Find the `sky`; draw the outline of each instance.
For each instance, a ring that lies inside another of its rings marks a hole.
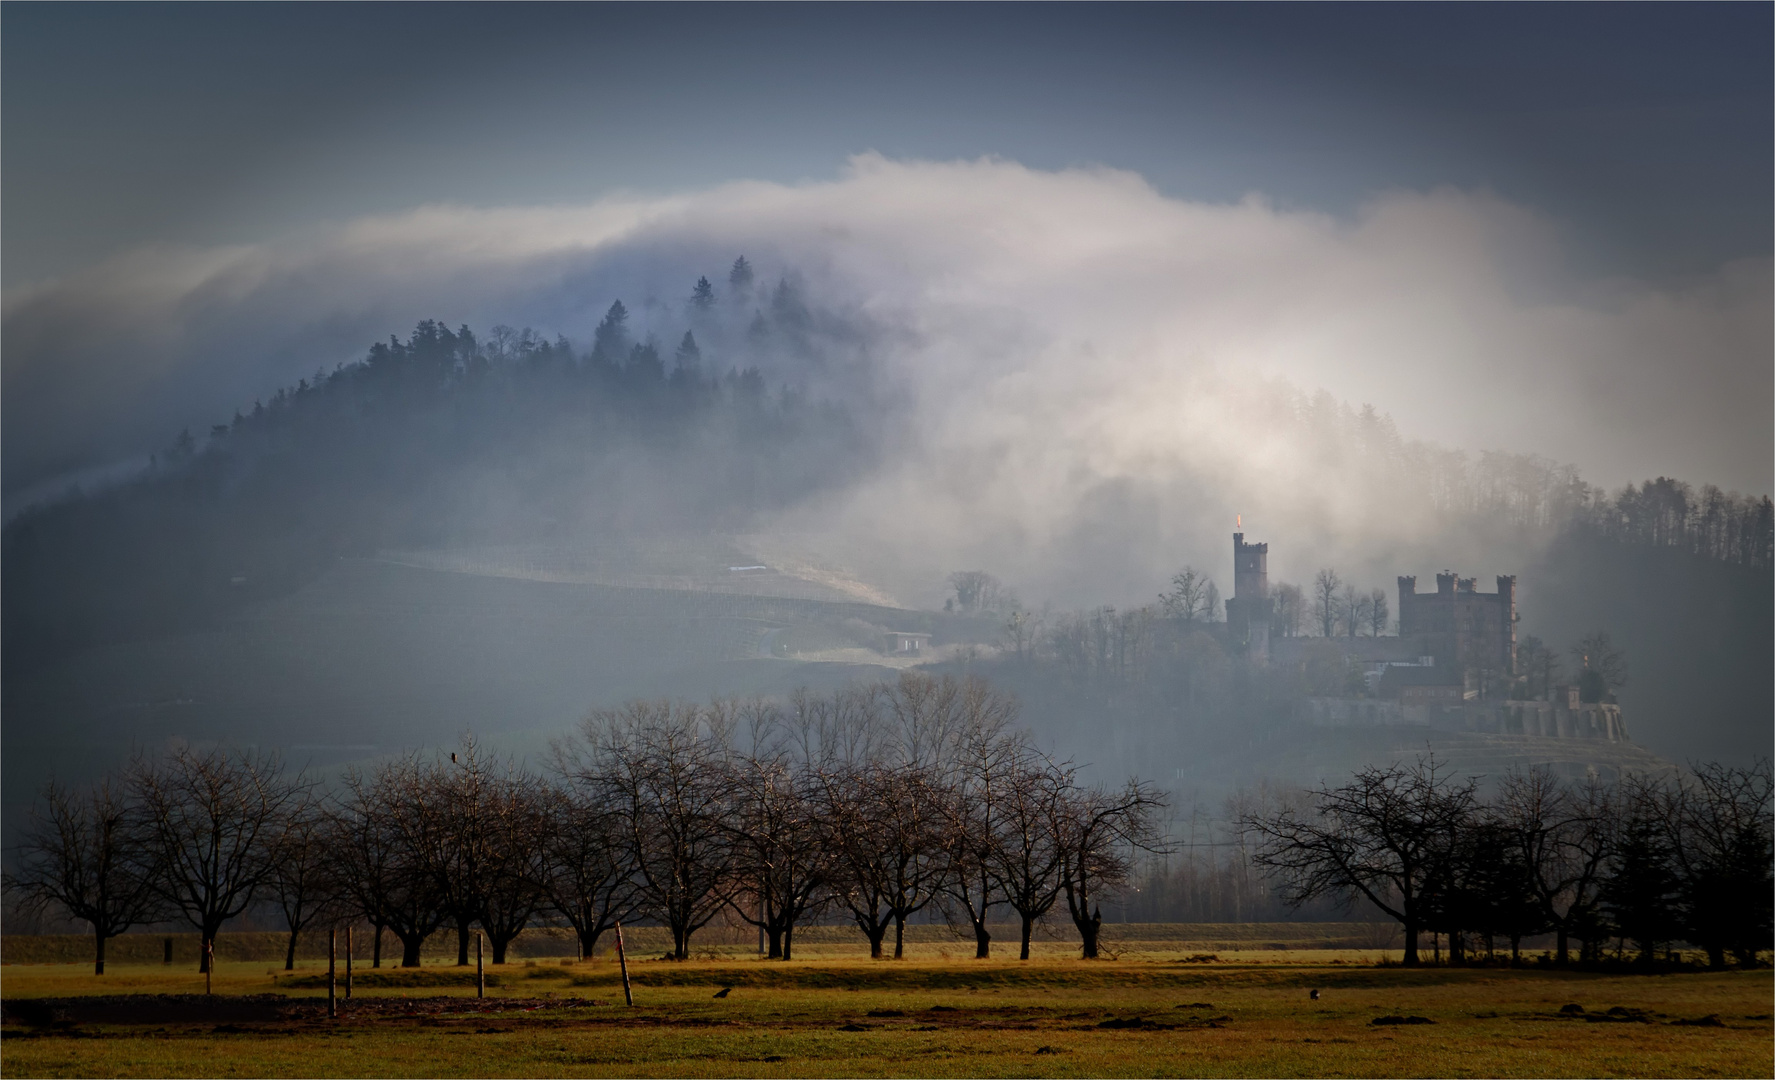
[[[1027,414],[1082,393],[1060,358],[1081,347],[1115,354],[1087,393],[1112,413],[1132,387],[1167,385],[1174,358],[1259,372],[1389,410],[1407,434],[1474,450],[1502,447],[1547,453],[1610,485],[1665,472],[1754,491],[1770,487],[1770,270],[1775,148],[1769,5],[54,5],[0,7],[0,289],[4,295],[4,483],[8,493],[137,461],[183,425],[202,425],[426,316],[584,334],[607,294],[564,299],[564,286],[722,266],[737,247],[843,274],[834,290],[961,343],[1009,320],[1037,337],[1024,387],[966,350],[905,361],[932,398],[959,366],[977,402],[1020,402]],[[1069,293],[1095,296],[1093,311],[1050,319]]]

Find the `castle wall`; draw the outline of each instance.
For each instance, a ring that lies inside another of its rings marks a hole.
[[[1561,702],[1537,701],[1471,702],[1460,705],[1415,705],[1376,699],[1315,697],[1302,699],[1296,707],[1296,719],[1319,727],[1392,726],[1416,725],[1436,730],[1505,735],[1520,735],[1565,739],[1593,739],[1624,744],[1630,741],[1617,704],[1583,704],[1574,709]]]
[[[1417,593],[1415,576],[1399,577],[1399,636],[1421,638],[1427,653],[1436,657],[1437,666],[1492,671],[1508,677],[1515,673],[1515,577],[1498,576],[1496,593],[1477,593],[1474,578],[1462,579],[1451,573],[1437,574],[1437,590],[1433,593]]]

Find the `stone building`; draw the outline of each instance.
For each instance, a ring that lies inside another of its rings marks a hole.
[[[1228,629],[1233,641],[1243,645],[1247,656],[1254,661],[1263,662],[1268,659],[1271,609],[1272,601],[1269,595],[1267,579],[1267,543],[1246,543],[1242,531],[1233,534],[1234,572],[1234,595],[1225,602]]]
[[[1506,687],[1516,671],[1516,643],[1515,576],[1498,576],[1496,593],[1478,593],[1474,578],[1460,578],[1450,571],[1436,575],[1437,589],[1434,593],[1417,593],[1415,576],[1399,576],[1399,637],[1417,641],[1421,651],[1435,657],[1436,664],[1447,670],[1482,673],[1484,682]]]

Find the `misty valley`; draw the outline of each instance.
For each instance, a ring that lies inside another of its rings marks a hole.
[[[841,507],[919,448],[917,396],[876,362],[900,332],[855,309],[820,306],[790,270],[767,288],[741,257],[718,292],[705,275],[675,305],[610,303],[587,345],[499,326],[483,334],[433,321],[251,405],[199,436],[183,431],[134,476],[89,490],[68,488],[13,515],[4,529],[7,831],[30,819],[43,777],[78,786],[157,759],[246,749],[326,787],[472,739],[515,767],[539,770],[583,717],[654,702],[702,715],[802,716],[805,701],[852,701],[879,726],[921,685],[991,688],[1019,742],[1087,792],[1141,784],[1140,849],[1109,891],[1112,919],[1142,923],[1336,917],[1344,893],[1314,888],[1290,896],[1264,869],[1251,832],[1264,813],[1368,775],[1406,776],[1430,763],[1488,797],[1529,775],[1580,793],[1585,785],[1675,785],[1704,759],[1757,778],[1770,708],[1771,501],[1661,478],[1610,493],[1531,453],[1467,455],[1400,438],[1388,417],[1267,382],[1243,399],[1277,444],[1400,504],[1408,531],[1370,530],[1348,578],[1315,555],[1311,528],[1255,537],[1235,518],[1213,549],[1182,550],[1144,596],[1070,607],[1030,592],[1072,597],[1116,579],[1097,572],[1119,520],[1107,502],[1097,532],[1021,540],[1046,552],[1027,582],[931,561],[948,551],[921,539],[938,525],[911,512],[892,536],[846,524]],[[1495,591],[1450,570],[1416,584],[1451,555],[1499,567]],[[1031,567],[1028,552],[1005,547],[1006,564]],[[1271,549],[1298,579],[1270,573]]]

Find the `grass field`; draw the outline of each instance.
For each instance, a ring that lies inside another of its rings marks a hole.
[[[203,978],[186,968],[124,964],[101,978],[76,965],[8,965],[0,976],[7,1017],[0,1033],[0,1072],[7,1076],[606,1076],[1198,1076],[1770,1076],[1772,982],[1768,971],[1629,976],[1527,970],[1376,967],[1372,950],[1274,950],[1205,957],[1147,942],[1113,962],[1084,962],[1047,951],[1028,963],[920,956],[896,963],[818,955],[784,964],[737,958],[631,964],[637,1005],[625,1008],[615,963],[536,960],[493,971],[487,1000],[475,1000],[472,972],[432,963],[416,971],[358,971],[353,996],[335,1021],[326,1017],[324,964],[305,962],[293,976],[263,962],[220,963],[213,998],[203,999]],[[1386,1016],[1430,1022],[1375,1024]]]

